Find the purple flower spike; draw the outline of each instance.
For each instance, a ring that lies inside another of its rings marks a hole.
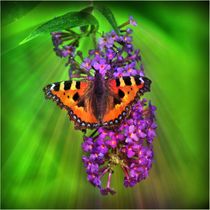
[[[108,193],[112,194],[113,195],[117,192],[110,188],[104,188],[106,189],[101,189],[100,191],[102,195],[108,195]]]
[[[110,103],[110,107],[113,111],[118,106],[120,111],[116,111],[113,116],[117,117],[113,121],[118,120],[118,124],[108,127],[101,126],[97,131],[97,129],[89,136],[84,135],[84,140],[82,144],[82,148],[84,153],[82,159],[87,175],[87,179],[91,184],[99,189],[102,195],[114,194],[115,190],[111,186],[111,178],[116,166],[122,169],[124,176],[124,187],[132,187],[149,176],[149,170],[151,169],[153,161],[153,141],[156,136],[157,125],[155,121],[156,107],[141,96],[141,100],[137,101],[129,105],[131,110],[125,119],[119,119],[123,112],[123,108],[120,103],[116,104],[114,99]],[[82,53],[76,52],[78,44],[81,35],[70,30],[63,32],[55,32],[51,33],[55,52],[60,57],[68,58],[68,65],[70,65],[71,77],[80,76],[79,70],[80,70],[83,77],[86,71],[88,80],[94,80],[93,71],[101,74],[104,79],[104,85],[108,85],[108,81],[115,79],[119,79],[119,77],[131,76],[136,78],[125,79],[125,83],[132,92],[132,88],[137,88],[132,86],[134,80],[139,76],[145,77],[140,50],[135,48],[132,35],[133,31],[131,28],[123,29],[128,23],[134,26],[138,25],[131,15],[128,21],[119,26],[119,35],[114,31],[104,34],[100,39],[99,37],[96,49],[88,50],[88,56],[84,59]],[[107,91],[107,97],[116,95],[116,99],[122,99],[110,87],[110,91]],[[88,97],[92,99],[91,91],[87,91]],[[135,97],[130,95],[123,98],[123,103],[127,101],[126,97]],[[82,62],[78,64],[77,55]],[[104,110],[105,113],[110,110]]]
[[[126,33],[129,34],[130,34],[134,31],[132,29],[128,28],[127,30],[126,28]]]
[[[156,135],[155,129],[151,128],[149,128],[147,134],[148,138],[148,142],[151,143],[152,143],[153,139],[157,136]]]
[[[133,151],[131,146],[127,148],[127,156],[128,158],[132,158],[135,154],[135,152]]]
[[[90,70],[92,67],[92,62],[90,58],[85,58],[82,64],[81,63],[81,68],[85,68],[83,69]]]
[[[98,176],[96,175],[98,174],[92,174],[94,173],[90,174],[89,174],[87,178],[89,182],[93,184],[95,186],[100,187],[101,186],[101,182]]]
[[[75,56],[75,52],[76,48],[75,47],[78,42],[72,37],[71,33],[67,32],[51,32],[52,40],[54,47],[54,51],[55,51],[57,56],[62,57],[73,57]],[[72,44],[63,46],[61,45],[68,40],[72,40]]]
[[[137,63],[133,62],[127,65],[125,71],[126,69],[126,74],[128,74],[124,76],[134,76],[138,74],[138,72],[135,68],[136,64]]]
[[[106,154],[108,151],[108,149],[104,141],[102,139],[101,141],[97,141],[98,147],[97,145],[97,150],[99,153]]]
[[[108,49],[106,53],[106,57],[110,60],[111,60],[116,56],[116,52],[114,50],[110,49]]]
[[[85,138],[87,139],[83,142],[82,147],[85,152],[91,152],[93,148],[93,142],[91,138]]]
[[[113,40],[112,36],[107,36],[100,38],[98,44],[99,42],[99,48],[102,49],[105,47],[107,48],[111,48],[112,47],[114,43],[114,38]]]
[[[112,149],[113,147],[113,149],[117,147],[117,140],[113,138],[110,140],[109,140],[106,142],[108,146],[109,145]]]
[[[108,65],[104,59],[102,59],[93,63],[93,66],[95,70],[98,70],[101,75],[105,76],[105,75],[108,69],[109,71],[110,69],[111,68],[109,64]]]
[[[87,158],[83,157],[83,161],[87,172],[90,177],[88,179],[93,185],[99,188],[102,195],[114,194],[116,192],[110,187],[111,183],[111,178],[113,169],[115,165],[119,165],[122,169],[125,175],[124,180],[124,187],[132,187],[141,181],[145,179],[149,175],[149,171],[152,166],[153,154],[152,142],[156,134],[156,130],[157,126],[155,122],[155,112],[156,108],[150,103],[152,102],[147,103],[146,99],[142,99],[133,106],[130,118],[128,118],[123,122],[120,125],[118,129],[113,130],[102,128],[99,129],[99,135],[95,141],[94,141],[92,150],[90,152],[86,152],[86,157]],[[101,184],[103,178],[106,173],[108,173],[108,179],[106,187],[99,185],[99,179]],[[85,138],[85,142],[91,142],[91,139]],[[103,153],[100,159],[98,155]],[[95,177],[90,179],[93,173]],[[102,148],[98,148],[102,145]],[[104,152],[104,147],[106,149]]]
[[[124,74],[125,68],[121,67],[118,67],[114,73],[113,74],[113,75],[115,78],[125,76],[125,72]]]
[[[129,19],[129,23],[134,26],[137,26],[137,24],[135,20],[134,20],[132,16],[130,16]]]
[[[109,35],[112,39],[114,41],[118,40],[119,37],[115,31],[111,31],[111,33],[108,33],[108,37]]]
[[[112,172],[112,171],[109,171],[108,179],[106,188],[103,189],[102,187],[100,191],[102,193],[100,194],[107,195],[109,193],[113,195],[113,194],[117,193],[112,189],[110,187]]]
[[[132,48],[132,45],[130,44],[132,41],[132,37],[130,36],[124,36],[123,38],[122,36],[122,41],[128,44],[126,47],[128,48]]]
[[[65,57],[70,56],[74,56],[75,48],[76,47],[70,46],[65,46],[61,53],[62,56]]]

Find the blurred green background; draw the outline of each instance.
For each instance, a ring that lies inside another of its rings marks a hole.
[[[87,182],[85,170],[81,161],[82,153],[81,149],[82,137],[81,132],[73,130],[73,125],[69,120],[65,111],[61,111],[52,101],[46,101],[43,94],[42,89],[45,85],[57,81],[69,79],[67,70],[64,66],[65,62],[59,58],[53,53],[50,35],[41,36],[23,45],[18,45],[30,32],[40,24],[52,18],[63,14],[69,11],[78,10],[87,6],[89,2],[2,2],[1,71],[1,97],[2,125],[1,160],[2,208],[208,208],[209,191],[208,134],[208,45],[208,2],[109,2],[103,3],[110,8],[116,16],[118,24],[125,22],[131,14],[139,24],[134,29],[134,42],[136,47],[141,49],[146,75],[153,81],[152,90],[147,96],[157,107],[158,136],[154,142],[155,160],[148,178],[132,188],[123,188],[123,175],[120,169],[116,171],[112,184],[117,191],[117,195],[104,197],[91,185]],[[100,31],[107,31],[112,28],[98,12],[93,12],[100,22]],[[84,41],[81,49],[86,50],[92,46],[88,39]]]

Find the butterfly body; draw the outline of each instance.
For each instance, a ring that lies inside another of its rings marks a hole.
[[[143,95],[145,92],[150,90],[150,84],[151,82],[148,78],[139,76],[139,75],[132,77],[121,77],[114,79],[104,79],[100,73],[96,71],[94,79],[90,80],[74,81],[72,80],[54,83],[46,86],[44,90],[47,99],[52,99],[62,108],[67,110],[71,120],[73,120],[76,128],[81,129],[94,129],[101,126],[110,127],[117,125],[129,114],[130,109],[131,105],[137,101],[140,95]]]
[[[92,110],[93,110],[93,113],[96,118],[100,123],[101,125],[102,121],[102,120],[106,110],[106,105],[108,94],[108,90],[106,86],[105,80],[103,79],[101,74],[97,72],[96,73],[93,84],[93,89],[91,92],[90,98]]]

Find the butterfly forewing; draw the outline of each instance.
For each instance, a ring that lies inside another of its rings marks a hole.
[[[107,110],[104,116],[103,121],[104,124],[109,126],[110,125],[118,124],[120,121],[128,115],[130,108],[130,107],[140,95],[142,95],[144,92],[149,91],[151,82],[148,78],[137,76],[133,77],[122,77],[115,79],[111,79],[107,81],[108,84],[108,88],[111,93],[110,92],[109,100],[112,105]]]
[[[87,93],[88,93],[92,85],[92,81],[74,81],[68,80],[70,81],[57,82],[46,86],[44,89],[45,94],[48,99],[52,99],[57,102],[57,103],[60,107],[65,109],[67,110],[71,120],[75,122],[76,127],[83,129],[84,128],[93,128],[97,122],[97,121],[92,112],[92,110],[90,104],[90,98]]]

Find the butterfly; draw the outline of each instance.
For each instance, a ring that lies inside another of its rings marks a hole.
[[[76,129],[95,129],[102,126],[105,127],[111,127],[120,124],[123,119],[129,115],[132,104],[136,103],[141,95],[150,90],[151,80],[146,77],[138,76],[129,76],[119,77],[115,79],[111,78],[104,79],[102,75],[96,70],[95,77],[92,79],[88,79],[79,81],[71,80],[53,83],[46,86],[43,90],[47,99],[51,99],[55,101],[57,105],[66,110],[67,110],[70,120],[74,121]]]

